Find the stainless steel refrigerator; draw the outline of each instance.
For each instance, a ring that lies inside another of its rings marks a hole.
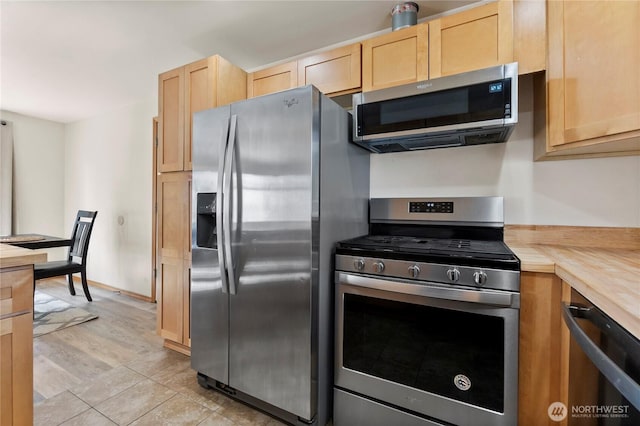
[[[333,357],[333,247],[336,241],[367,233],[369,184],[369,154],[348,141],[350,130],[350,116],[345,110],[310,85],[196,113],[193,122],[192,258],[191,287],[191,364],[201,385],[217,389],[260,408],[293,424],[325,424],[330,419]]]

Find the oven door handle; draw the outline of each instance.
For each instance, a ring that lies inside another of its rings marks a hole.
[[[520,301],[519,294],[503,291],[481,289],[477,290],[439,286],[427,283],[419,284],[415,282],[400,280],[386,280],[370,277],[359,276],[338,272],[338,283],[392,292],[407,294],[438,299],[494,306],[516,308],[520,308]]]

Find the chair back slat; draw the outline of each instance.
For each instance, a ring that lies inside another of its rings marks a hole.
[[[72,242],[69,251],[69,258],[70,260],[75,257],[82,259],[82,264],[86,263],[86,256],[88,249],[92,228],[97,212],[79,210],[77,215],[71,238]]]

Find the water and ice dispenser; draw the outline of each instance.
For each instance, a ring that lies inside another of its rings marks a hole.
[[[216,193],[197,193],[197,205],[196,236],[196,245],[199,247],[206,248],[217,249],[216,206]]]

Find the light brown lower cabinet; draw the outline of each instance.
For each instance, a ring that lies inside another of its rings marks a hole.
[[[13,268],[0,269],[0,426],[11,425],[31,425],[33,421],[33,265]]]
[[[158,305],[157,322],[158,334],[165,339],[165,346],[189,355],[190,339],[190,325],[189,321],[190,309],[191,230],[191,172],[174,172],[157,175],[157,247],[156,276]]]
[[[561,316],[562,284],[560,278],[551,273],[541,273],[523,272],[521,276],[521,298],[519,352],[519,378],[518,421],[520,425],[558,425],[548,417],[547,411],[550,404],[560,400],[561,394],[560,372],[561,364]]]

